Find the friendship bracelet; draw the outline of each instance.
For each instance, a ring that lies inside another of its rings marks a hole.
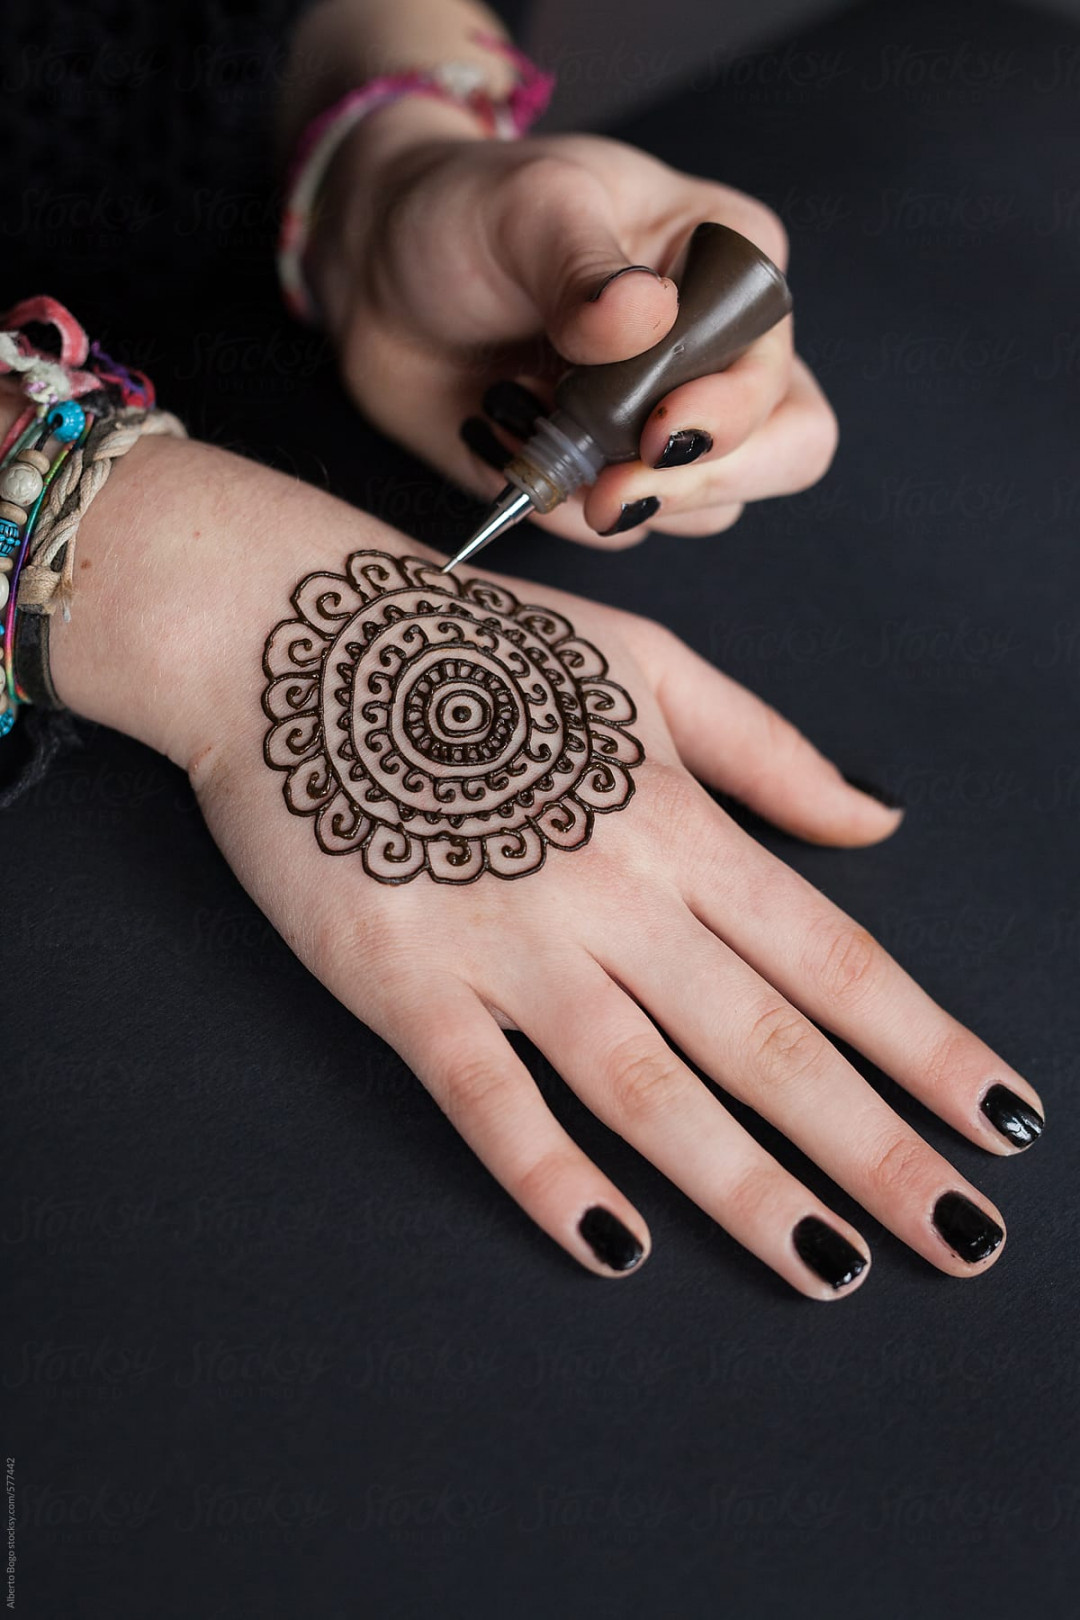
[[[15,624],[9,635],[12,671],[11,695],[18,701],[51,708],[64,708],[52,682],[49,657],[51,616],[58,608],[68,621],[74,585],[75,544],[82,519],[108,479],[116,462],[145,435],[187,436],[183,424],[170,412],[127,408],[98,421],[81,442],[77,443],[52,483],[45,506],[33,530],[28,559],[17,582]]]
[[[73,314],[55,300],[44,296],[25,300],[0,317],[0,374],[10,373],[30,403],[9,430],[0,446],[0,624],[4,676],[0,691],[0,738],[12,729],[20,702],[63,709],[53,685],[49,665],[49,629],[52,615],[58,608],[69,618],[74,581],[74,549],[80,521],[110,475],[113,464],[146,433],[187,436],[178,418],[156,408],[154,386],[144,373],[116,362],[97,343],[91,344]],[[44,348],[30,338],[29,328],[53,328],[54,340]],[[55,441],[51,457],[46,448]]]
[[[27,565],[23,569],[18,598],[19,611],[51,614],[59,605],[66,621],[70,616],[75,541],[80,521],[108,478],[116,461],[128,452],[143,435],[165,434],[186,438],[185,426],[171,413],[127,408],[97,423],[84,446],[76,446],[62,473],[50,490],[48,503],[36,526]]]
[[[544,73],[514,46],[494,36],[474,30],[470,39],[511,59],[518,81],[505,99],[497,102],[484,89],[484,69],[471,62],[448,62],[436,68],[375,77],[347,93],[311,121],[301,136],[287,178],[285,203],[277,249],[277,270],[285,302],[295,318],[317,324],[319,311],[304,278],[302,261],[310,239],[319,189],[333,157],[353,128],[378,108],[415,93],[459,105],[476,115],[489,138],[510,139],[521,137],[545,110],[555,85],[554,75]]]
[[[0,736],[6,735],[14,725],[18,698],[14,681],[13,656],[16,597],[20,574],[28,553],[30,540],[49,487],[77,441],[89,433],[94,418],[75,402],[68,401],[58,407],[38,408],[28,426],[15,440],[0,471],[0,549],[7,567],[0,576],[4,614],[3,633],[4,684],[0,694]],[[55,439],[60,447],[51,460],[44,452],[44,446]]]

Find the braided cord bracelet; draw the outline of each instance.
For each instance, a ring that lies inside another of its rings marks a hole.
[[[185,427],[173,414],[163,411],[125,408],[95,423],[84,439],[77,443],[50,484],[47,502],[36,523],[18,585],[12,648],[12,694],[17,700],[55,709],[65,707],[55,691],[49,666],[50,619],[57,609],[69,620],[74,583],[75,546],[79,526],[91,504],[106,483],[117,461],[131,450],[143,435],[187,436]]]
[[[1,575],[4,602],[3,643],[4,684],[0,696],[0,736],[6,735],[14,725],[18,698],[14,673],[14,642],[19,580],[41,510],[53,482],[76,443],[88,436],[95,418],[72,400],[59,407],[37,407],[29,424],[13,443],[0,474],[0,546],[6,547],[11,570]],[[55,438],[59,446],[51,461],[42,447]]]
[[[19,704],[26,702],[49,708],[64,708],[53,686],[49,665],[50,616],[58,609],[69,619],[74,586],[74,553],[79,524],[110,475],[113,465],[145,434],[187,435],[178,418],[156,407],[153,384],[143,373],[116,362],[88,337],[70,312],[55,300],[44,296],[24,300],[0,319],[0,373],[10,373],[29,402],[0,444],[0,596],[3,678],[0,688],[0,738],[12,729]],[[43,348],[29,334],[40,326],[56,333],[51,345]]]

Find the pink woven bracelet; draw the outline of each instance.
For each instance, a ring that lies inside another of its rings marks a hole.
[[[277,249],[277,268],[283,295],[292,314],[315,325],[320,312],[303,277],[302,261],[309,241],[318,190],[336,151],[354,127],[378,108],[410,95],[422,95],[461,105],[476,115],[489,138],[512,139],[522,136],[546,108],[555,84],[555,76],[542,72],[524,54],[503,40],[477,31],[471,36],[477,43],[508,56],[517,71],[517,82],[505,101],[495,101],[482,87],[482,70],[472,63],[449,63],[432,70],[379,76],[350,91],[310,122],[301,137],[287,176],[285,202]]]

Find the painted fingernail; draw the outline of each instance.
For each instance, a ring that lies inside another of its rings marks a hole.
[[[498,439],[490,427],[481,417],[469,417],[461,424],[459,435],[468,448],[481,459],[498,471],[502,471],[514,455]]]
[[[844,779],[847,784],[858,791],[870,797],[890,809],[900,809],[904,808],[902,801],[889,790],[856,775],[843,773]]]
[[[626,1272],[638,1264],[644,1252],[642,1244],[628,1228],[613,1214],[603,1206],[594,1206],[587,1211],[579,1223],[579,1231],[600,1262],[608,1268],[618,1272]]]
[[[650,519],[660,508],[660,500],[655,497],[647,497],[622,505],[620,517],[608,530],[599,532],[604,536],[610,536],[627,531]]]
[[[850,1284],[865,1270],[867,1263],[866,1257],[838,1231],[817,1217],[805,1217],[793,1230],[794,1246],[800,1258],[813,1272],[837,1291]]]
[[[1004,1085],[996,1084],[990,1088],[981,1103],[982,1111],[997,1130],[1018,1147],[1027,1148],[1043,1133],[1044,1120],[1034,1107]]]
[[[713,448],[713,439],[706,430],[689,429],[677,431],[670,436],[660,457],[653,465],[657,469],[687,465]]]
[[[489,387],[483,396],[482,407],[486,414],[500,426],[517,437],[525,439],[531,435],[537,419],[546,412],[546,405],[530,390],[512,380],[500,380]]]
[[[614,280],[631,273],[646,273],[659,281],[663,279],[651,266],[636,264],[622,267],[612,272],[606,276],[593,293],[589,295],[587,301],[598,301],[607,286]]]
[[[974,1202],[959,1192],[949,1192],[940,1197],[934,1207],[933,1220],[941,1236],[957,1256],[966,1262],[974,1264],[986,1258],[998,1248],[1004,1237],[1003,1229]]]

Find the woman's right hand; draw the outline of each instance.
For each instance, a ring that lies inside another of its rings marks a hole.
[[[54,680],[71,706],[160,748],[187,770],[210,829],[240,880],[303,962],[341,1001],[396,1048],[498,1180],[538,1224],[583,1265],[606,1277],[633,1269],[650,1249],[646,1219],[558,1124],[503,1031],[522,1029],[590,1108],[737,1239],[809,1298],[832,1299],[866,1280],[868,1241],[760,1146],[673,1047],[722,1091],[753,1107],[930,1264],[958,1278],[982,1273],[1000,1253],[1003,1223],[995,1207],[876,1093],[818,1026],[853,1046],[971,1141],[1000,1156],[1035,1138],[1042,1104],[1028,1083],[935,1003],[858,925],[740,828],[700,784],[731,794],[791,833],[821,844],[868,845],[893,833],[900,815],[853,788],[790,725],[655,624],[531,584],[443,579],[425,548],[311,487],[208,446],[144,440],[119,467],[83,523],[72,622],[54,625]],[[435,837],[464,778],[478,801],[503,791],[490,754],[531,713],[539,718],[528,766],[533,797],[483,825],[523,832]],[[544,778],[542,738],[573,718],[576,682],[590,712],[588,773],[569,750]],[[424,806],[424,769],[387,764],[395,749],[446,762],[440,794]],[[455,726],[474,741],[470,768],[453,766]],[[554,707],[521,661],[554,671]],[[464,693],[450,708],[433,688],[442,680]]]

